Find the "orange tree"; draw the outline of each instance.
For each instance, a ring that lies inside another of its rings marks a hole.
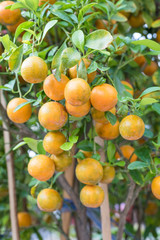
[[[66,1],[56,1],[20,0],[16,2],[4,1],[0,2],[0,12],[1,34],[0,41],[1,59],[1,96],[0,111],[1,115],[0,130],[4,137],[0,139],[1,146],[0,153],[1,157],[0,196],[2,215],[2,225],[1,232],[8,240],[10,229],[7,177],[5,160],[9,155],[13,170],[13,159],[15,172],[19,227],[23,228],[21,232],[21,239],[29,239],[34,231],[41,240],[42,238],[37,230],[42,227],[58,229],[68,240],[69,237],[61,225],[61,218],[43,213],[63,209],[63,189],[67,192],[74,204],[73,215],[76,225],[77,240],[89,240],[93,230],[88,224],[95,219],[88,220],[86,207],[96,208],[101,206],[106,196],[101,186],[109,183],[110,213],[115,226],[118,240],[124,237],[131,240],[135,235],[139,239],[152,235],[157,236],[156,228],[159,224],[158,211],[160,195],[159,158],[160,136],[159,122],[160,108],[160,74],[158,58],[160,51],[160,40],[159,2],[152,0],[148,1],[112,0],[92,1],[86,0]],[[66,180],[67,169],[73,169],[74,179],[71,185]],[[6,130],[11,137],[9,151],[4,147],[7,143],[6,138]],[[11,183],[9,181],[10,201],[12,197]],[[105,240],[108,232],[100,236]],[[141,229],[141,224],[145,224],[145,230]],[[138,223],[138,228],[134,228],[134,223]],[[99,143],[103,138],[103,145]],[[122,210],[121,203],[125,203]]]

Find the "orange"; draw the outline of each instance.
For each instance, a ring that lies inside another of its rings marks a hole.
[[[98,135],[99,136],[104,139],[108,140],[112,140],[117,138],[119,135],[119,122],[117,119],[117,123],[116,121],[115,125],[113,125],[110,123],[102,124],[104,123],[96,123],[95,126],[96,131]]]
[[[155,72],[158,70],[158,66],[156,62],[152,61],[151,62],[151,63],[146,66],[143,71],[147,76],[152,76],[154,73]]]
[[[12,1],[2,1],[0,4],[0,23],[6,25],[13,25],[18,21],[21,16],[21,14],[20,9],[16,9],[12,11],[9,9],[5,9],[6,7],[14,4],[14,2]]]
[[[68,118],[67,113],[63,105],[59,103],[55,102],[48,102],[43,105],[42,106],[39,111],[38,116],[39,121],[41,125],[45,128],[49,130],[58,130],[64,126],[67,121]]]
[[[79,181],[85,184],[94,185],[98,183],[99,183],[103,176],[103,169],[100,163],[96,160],[92,158],[87,158],[81,161],[80,161],[76,168],[76,176]]]
[[[133,115],[129,115],[122,119],[122,120],[119,127],[121,136],[125,139],[128,140],[136,140],[140,139],[143,135],[145,130],[145,125],[143,121],[139,116]]]
[[[93,108],[91,110],[92,117],[93,119],[94,120],[99,123],[108,123],[108,121],[106,117],[105,116],[105,112],[99,111]],[[113,114],[115,115],[116,113],[116,108],[115,107],[110,110],[109,111]]]
[[[104,112],[109,110],[113,108],[117,103],[118,99],[117,98],[117,92],[115,88],[109,84],[103,83],[105,84],[99,85],[97,86],[92,89],[91,96],[91,103],[95,109],[99,110]]]
[[[63,151],[60,147],[66,142],[66,138],[63,133],[62,133],[58,131],[56,132],[50,132],[46,134],[43,140],[43,146],[46,152],[48,152],[48,153],[57,155],[62,153]]]
[[[148,201],[148,202],[147,206],[145,210],[145,214],[149,216],[152,216],[156,214],[158,210],[158,208],[157,204],[151,201]]]
[[[158,176],[154,178],[151,184],[151,189],[153,194],[156,198],[160,200],[160,176]]]
[[[144,25],[144,21],[141,13],[140,12],[137,16],[131,15],[129,19],[129,24],[132,26],[130,27],[137,28]]]
[[[57,1],[55,0],[39,0],[39,6],[40,6],[46,3],[47,2],[49,2],[49,4],[53,4]]]
[[[20,17],[19,21],[13,25],[7,25],[7,29],[12,33],[16,33],[15,32],[18,26],[22,23],[26,21],[23,17]]]
[[[64,99],[64,90],[66,85],[69,81],[68,77],[67,77],[63,74],[61,74],[61,78],[60,81],[57,80],[53,74],[52,74],[48,76],[45,80],[43,84],[43,88],[46,95],[51,99],[56,101],[60,101],[60,100]]]
[[[157,35],[156,40],[159,44],[160,42],[160,28],[157,32]]]
[[[12,121],[16,123],[24,123],[29,120],[30,117],[32,112],[30,103],[26,105],[25,105],[18,110],[14,112],[14,111],[19,105],[24,103],[28,101],[22,98],[14,98],[8,103],[7,108],[7,114],[11,121]]]
[[[72,163],[72,159],[71,154],[70,156],[68,152],[64,152],[58,155],[51,155],[51,158],[54,162],[56,171],[61,172],[66,170],[68,166],[70,166]]]
[[[26,228],[31,226],[32,222],[32,220],[30,214],[27,212],[19,212],[17,215],[18,220],[18,224],[20,228]]]
[[[83,187],[80,193],[80,199],[83,205],[87,207],[94,208],[101,207],[99,206],[103,203],[105,195],[104,196],[104,192],[102,188],[98,186],[90,186],[86,185],[88,186]]]
[[[40,181],[46,181],[50,179],[53,175],[55,171],[55,167],[54,163],[52,159],[44,155],[38,155],[34,157],[29,161],[28,167],[28,171],[30,175]]]
[[[111,167],[107,162],[105,166],[103,166],[103,177],[101,181],[103,183],[107,183],[108,184],[112,182],[115,176],[115,169],[112,165]]]
[[[101,19],[97,19],[95,23],[97,29],[101,29],[108,30],[109,31],[113,29],[113,27],[116,23],[116,21],[115,20],[111,20],[111,21],[109,24],[107,20]],[[116,27],[114,30],[114,34],[116,34],[118,32],[118,28]]]
[[[135,150],[132,146],[128,145],[124,145],[120,147],[120,149],[124,157],[129,160],[130,159],[130,162],[133,162],[137,160],[137,158],[136,154],[133,154],[133,153]],[[116,152],[115,157],[117,160],[120,160],[121,158],[118,152]],[[130,156],[132,155],[132,157]],[[129,158],[131,157],[131,159]]]
[[[91,106],[90,101],[88,101],[88,102],[80,106],[74,106],[70,104],[69,104],[67,101],[65,105],[68,113],[73,116],[76,117],[82,117],[88,114],[90,110]]]
[[[126,86],[130,88],[131,89],[125,88],[125,90],[131,94],[133,96],[134,95],[134,91],[132,85],[126,81],[121,81],[121,82],[124,86],[125,87]]]
[[[61,209],[62,205],[62,199],[60,195],[56,190],[52,189],[43,189],[43,191],[42,189],[38,195],[37,200],[37,204],[40,210],[47,212],[53,212],[53,211]]]
[[[145,64],[146,60],[144,56],[143,55],[141,56],[137,57],[133,60],[141,67]]]
[[[21,74],[24,80],[29,83],[39,83],[43,81],[44,81],[47,76],[48,72],[48,68],[47,65],[43,59],[39,57],[35,56],[33,56],[26,58],[23,62],[21,68]]]
[[[77,65],[75,65],[75,66],[71,68],[68,70],[69,76],[71,79],[77,78]],[[97,73],[95,70],[94,72],[87,74],[88,83],[91,83],[95,78]],[[84,58],[83,59],[84,63],[87,70],[88,69],[91,63],[91,60]],[[82,59],[81,59],[78,64],[79,66],[80,64],[82,60]]]
[[[91,90],[89,84],[84,80],[80,78],[76,78],[71,80],[67,83],[67,84],[65,88],[64,94],[66,101],[70,104],[74,106],[80,106],[88,102],[90,97]]]

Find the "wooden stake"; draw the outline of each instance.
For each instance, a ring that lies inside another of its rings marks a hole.
[[[17,215],[17,211],[16,198],[15,187],[14,168],[13,154],[12,152],[8,154],[7,154],[6,159],[8,178],[9,196],[10,212],[11,225],[12,235],[12,239],[15,240],[19,240],[19,233]],[[4,139],[4,143],[5,153],[8,153],[10,151],[11,145],[11,137],[10,135],[8,126],[5,121],[2,121],[2,125],[5,130],[3,132]],[[6,102],[3,94],[1,90],[0,92],[0,97],[1,103],[4,109],[6,109]],[[3,120],[3,117],[2,118]]]
[[[112,239],[111,232],[110,212],[109,202],[108,189],[108,185],[106,184],[100,183],[99,186],[103,189],[105,194],[105,198],[103,203],[100,208],[101,214],[102,233],[103,240],[110,240]],[[104,142],[105,141],[98,137],[95,137],[95,141],[102,147],[99,151],[101,156],[101,161],[104,162],[105,162]]]

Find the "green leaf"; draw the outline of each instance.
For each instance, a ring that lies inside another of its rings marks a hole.
[[[78,70],[78,78],[83,78],[81,79],[87,80],[87,70],[84,63],[83,58],[79,65]]]
[[[61,55],[63,51],[67,46],[66,47],[66,42],[64,42],[60,48],[58,50],[54,56],[52,62],[52,69],[57,69],[60,65]]]
[[[77,31],[73,33],[72,38],[72,43],[82,52],[84,52],[84,34],[82,30],[77,30]]]
[[[82,7],[79,12],[78,16],[78,20],[80,23],[83,19],[84,14],[91,8],[98,3],[91,3],[89,4],[88,4]]]
[[[145,23],[147,24],[149,28],[150,28],[153,21],[152,17],[150,16],[151,15],[146,12],[143,12],[142,15],[143,18]]]
[[[113,141],[108,141],[107,150],[107,155],[109,162],[113,162],[112,161],[115,155],[116,149],[115,145],[111,142]]]
[[[65,69],[70,68],[76,65],[80,61],[81,57],[80,53],[75,49],[73,48],[67,48],[63,50],[61,57],[61,68],[63,72],[64,70]]]
[[[30,149],[37,153],[38,153],[37,147],[38,143],[38,140],[34,140],[36,139],[25,137],[27,138],[23,138],[23,141],[27,144]]]
[[[142,147],[140,148],[135,150],[135,153],[137,156],[139,158],[144,162],[148,164],[150,164],[151,160],[150,151],[150,149],[146,147]]]
[[[39,4],[39,0],[25,0],[25,2],[27,5],[28,7],[29,5],[29,8],[35,11],[37,10]]]
[[[151,25],[152,28],[156,28],[160,27],[160,19],[156,19],[158,20],[153,21]]]
[[[34,25],[35,23],[30,21],[26,21],[26,22],[20,24],[17,28],[15,34],[15,41],[19,35],[25,30],[23,29],[28,29]]]
[[[87,67],[87,72],[88,74],[93,72],[97,70],[98,66],[96,62],[94,61],[93,60],[88,68]]]
[[[86,39],[86,43],[85,46],[92,49],[99,50],[103,50],[109,46],[113,40],[113,37],[112,36],[108,31],[104,30],[100,29],[102,30],[97,30],[93,32],[88,35],[87,35]]]
[[[17,150],[17,149],[26,144],[26,142],[21,142],[17,144],[13,149],[13,151]]]
[[[12,11],[19,8],[25,8],[25,5],[23,3],[17,2],[12,5],[11,6],[10,10]]]
[[[41,140],[40,140],[37,145],[37,150],[39,154],[41,154],[45,155],[46,154],[46,150],[45,152],[43,145],[43,141]]]
[[[44,39],[47,33],[58,21],[56,20],[51,20],[53,21],[49,21],[45,26],[42,37],[41,41]]]
[[[128,169],[130,170],[141,169],[149,167],[148,166],[148,164],[144,162],[138,161],[134,161],[136,162],[133,162],[128,165]]]
[[[23,45],[21,45],[21,46],[14,50],[9,59],[8,64],[9,62],[9,67],[11,71],[18,72],[20,68],[22,62],[23,54]]]
[[[156,103],[152,105],[152,109],[160,115],[160,103]]]
[[[148,129],[145,129],[144,135],[142,136],[149,138],[153,138],[154,135],[152,131]]]
[[[8,83],[3,86],[0,86],[0,89],[11,91],[14,89],[14,86],[16,82],[16,79],[9,81]]]
[[[159,101],[153,98],[143,98],[140,103],[141,106],[144,106],[158,102]]]
[[[17,47],[10,39],[9,35],[7,34],[2,37],[0,37],[0,43],[1,41],[5,49],[5,51],[10,52],[8,51],[12,48],[17,48]]]
[[[69,141],[74,144],[77,143],[77,142],[79,138],[79,136],[73,136],[73,135],[69,137]]]
[[[109,111],[106,111],[105,114],[106,119],[113,125],[115,125],[115,124],[117,120],[116,116]]]
[[[124,162],[126,161],[116,161],[118,162],[114,162],[113,165],[114,166],[124,167],[126,163]]]
[[[77,144],[77,148],[80,149],[84,151],[88,151],[93,152],[94,148],[94,142],[92,141],[86,140],[84,140],[82,141]],[[97,143],[96,145],[96,150],[99,150],[100,148],[100,147]]]
[[[52,185],[54,185],[59,176],[63,174],[63,172],[59,172],[55,175],[54,175],[52,183]]]
[[[156,42],[152,40],[146,39],[144,40],[140,40],[132,41],[132,44],[139,45],[143,45],[151,49],[156,51],[160,51],[160,44],[159,44]]]
[[[136,170],[133,170],[129,171],[130,174],[135,183],[139,185],[143,185],[144,181],[144,178],[140,171]]]
[[[116,21],[119,22],[126,22],[128,19],[122,14],[118,12],[119,13],[115,13],[117,14],[113,15],[111,19]]]
[[[24,102],[20,104],[15,108],[13,112],[16,112],[17,111],[26,105],[27,105],[34,101],[35,100],[30,100],[25,102]]]
[[[154,157],[154,162],[155,166],[160,165],[160,158],[156,157],[155,159]]]
[[[149,93],[157,91],[160,91],[160,87],[152,87],[148,88],[142,92],[143,93],[139,96],[141,97]]]
[[[84,159],[85,159],[84,153],[79,151],[76,155],[74,155],[75,158],[83,160]]]
[[[67,13],[61,10],[56,10],[58,9],[54,10],[51,10],[54,15],[58,17],[64,21],[65,21],[71,24],[72,25],[74,25],[72,20]]]
[[[94,154],[90,157],[97,160],[98,161],[100,161],[101,157],[100,154],[96,153],[98,154]]]
[[[67,142],[63,144],[60,148],[65,151],[69,151],[71,148],[72,150],[72,148],[74,144],[75,143],[69,142]]]

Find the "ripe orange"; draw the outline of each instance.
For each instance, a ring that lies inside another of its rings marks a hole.
[[[92,117],[93,119],[94,120],[99,123],[105,123],[103,124],[108,123],[108,121],[106,117],[105,116],[105,112],[99,111],[93,108],[91,110]],[[109,110],[112,114],[116,115],[114,114],[116,114],[116,108],[115,107]]]
[[[50,132],[45,135],[43,142],[43,146],[46,152],[48,152],[48,153],[57,155],[62,153],[63,151],[60,147],[66,142],[66,138],[63,133],[62,133],[58,131],[56,132]]]
[[[70,80],[67,84],[65,88],[64,94],[66,101],[70,104],[74,106],[80,106],[88,102],[89,100],[91,91],[90,88],[89,84],[84,80],[80,78],[77,78]]]
[[[158,66],[156,62],[152,61],[151,60],[151,64],[148,64],[143,71],[147,76],[152,76],[154,73],[155,72],[158,70]]]
[[[143,55],[141,56],[137,57],[133,60],[141,67],[145,64],[146,60],[144,56]]]
[[[97,208],[98,207],[103,203],[104,199],[105,195],[104,197],[104,192],[102,188],[98,186],[92,186],[86,185],[88,186],[83,187],[80,193],[80,199],[83,205],[87,207],[93,208]]]
[[[47,212],[53,212],[53,211],[61,209],[62,205],[62,199],[60,195],[56,190],[52,189],[43,189],[43,191],[42,189],[38,195],[37,200],[37,204],[40,210]]]
[[[119,127],[121,136],[125,139],[128,140],[137,140],[143,136],[145,130],[145,126],[143,121],[139,116],[133,115],[129,115],[122,119],[122,120]]]
[[[112,25],[108,24],[108,21],[103,19],[97,19],[95,23],[97,29],[103,29],[109,31],[113,29],[113,27],[116,23],[116,21],[115,20],[111,20],[111,24]],[[114,30],[114,34],[116,34],[118,32],[118,28],[116,27]]]
[[[101,123],[96,123],[95,126],[96,131],[98,135],[99,136],[104,139],[108,140],[112,140],[117,138],[119,135],[119,122],[117,119],[117,123],[116,121],[115,125],[113,125],[110,123],[105,124]]]
[[[67,113],[63,105],[59,103],[55,102],[48,102],[43,105],[42,106],[39,111],[38,116],[39,121],[41,125],[45,128],[49,130],[58,130],[62,127],[64,126],[67,121],[68,118]]]
[[[6,25],[13,25],[18,21],[21,16],[21,14],[20,9],[16,9],[12,11],[9,9],[5,9],[6,7],[14,4],[14,2],[12,1],[2,1],[0,4],[0,23]]]
[[[85,184],[94,185],[98,183],[99,183],[103,176],[103,169],[101,165],[97,160],[91,158],[87,158],[81,161],[80,161],[76,168],[76,176],[79,181]]]
[[[141,13],[140,12],[137,16],[131,15],[129,19],[129,24],[132,26],[130,27],[137,28],[144,25],[144,21]]]
[[[51,159],[54,161],[56,171],[60,172],[65,171],[68,167],[69,166],[72,164],[72,159],[71,154],[70,156],[68,152],[64,152],[58,155],[51,155]]]
[[[32,220],[30,214],[27,212],[19,212],[17,215],[18,220],[18,224],[20,228],[26,228],[31,226],[32,222]]]
[[[107,162],[105,166],[103,166],[103,177],[101,181],[103,183],[107,183],[108,184],[112,182],[115,176],[115,169],[112,165],[111,167]]]
[[[60,81],[57,80],[53,74],[52,74],[48,76],[45,80],[43,84],[43,88],[46,95],[51,99],[56,101],[60,101],[60,100],[64,99],[64,90],[66,85],[69,81],[68,77],[63,74],[61,74],[61,78]]]
[[[75,65],[75,66],[71,68],[68,70],[69,76],[71,79],[77,78],[77,65]],[[87,74],[88,82],[89,83],[91,83],[95,78],[97,73],[95,70],[94,72]],[[86,69],[88,69],[91,63],[91,60],[84,58],[83,59]],[[79,66],[82,60],[80,60],[78,64]]]
[[[157,32],[157,35],[156,40],[159,44],[160,42],[160,28]]]
[[[118,99],[117,98],[117,92],[115,88],[109,84],[103,83],[105,84],[99,85],[97,86],[92,89],[91,96],[91,103],[95,109],[99,110],[104,112],[109,110],[113,108],[117,103]]]
[[[46,181],[50,179],[53,175],[55,171],[55,167],[54,163],[52,159],[44,155],[38,155],[34,157],[29,161],[28,167],[28,171],[30,175],[40,181]]]
[[[148,201],[148,202],[147,206],[145,210],[145,214],[149,216],[152,216],[156,214],[158,210],[158,207],[156,203],[151,201]]]
[[[22,23],[26,21],[23,17],[20,17],[20,18],[17,23],[16,23],[13,25],[7,25],[7,29],[12,33],[16,33],[15,32],[18,26]],[[22,33],[22,35],[23,35],[23,34]]]
[[[130,89],[125,88],[127,92],[128,92],[133,96],[134,95],[134,91],[132,85],[126,81],[121,81],[121,82],[124,86],[125,87],[126,86],[130,88]]]
[[[39,57],[35,56],[33,56],[26,58],[23,62],[21,68],[21,74],[24,80],[29,83],[39,83],[43,81],[44,81],[47,76],[48,72],[48,68],[47,65],[43,59]]]
[[[151,189],[153,194],[156,198],[160,200],[160,176],[158,176],[154,178],[151,184]]]
[[[46,3],[47,2],[49,2],[49,4],[53,4],[57,1],[55,0],[39,0],[39,6],[40,6]]]
[[[128,145],[124,145],[120,147],[120,149],[124,157],[129,160],[130,159],[130,162],[133,162],[137,160],[137,158],[136,154],[133,154],[133,153],[135,150],[132,146]],[[121,160],[119,159],[121,158],[118,152],[116,152],[115,157],[117,160]],[[132,155],[132,157],[130,156]],[[129,158],[131,157],[131,159]]]
[[[14,111],[19,105],[24,103],[28,101],[22,98],[14,98],[8,103],[7,108],[7,114],[11,121],[12,121],[16,123],[24,123],[29,120],[30,117],[32,112],[30,103],[26,105],[25,105],[18,110],[14,112]]]
[[[91,106],[90,101],[88,101],[88,102],[80,106],[74,106],[70,104],[67,102],[65,103],[67,111],[69,114],[75,117],[82,117],[88,114],[90,110]]]

